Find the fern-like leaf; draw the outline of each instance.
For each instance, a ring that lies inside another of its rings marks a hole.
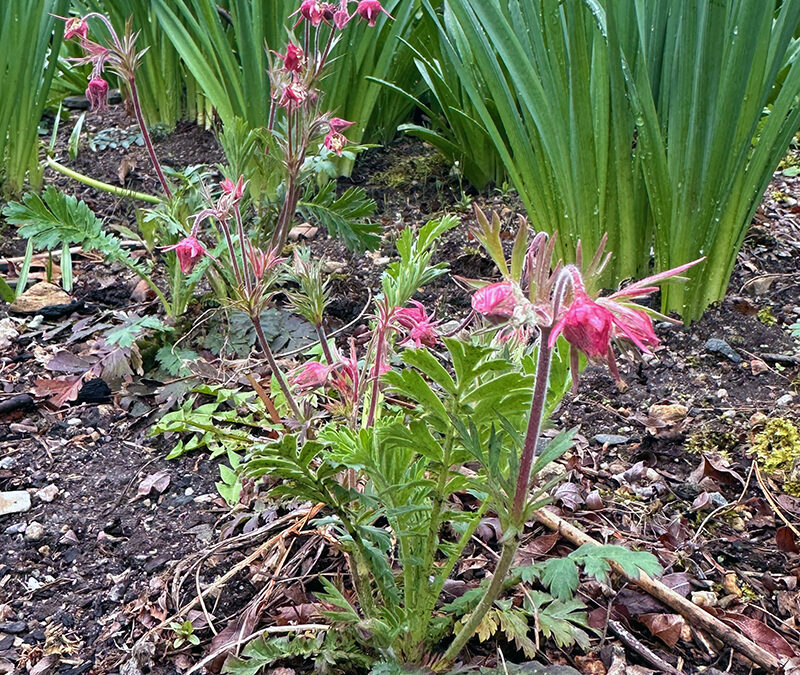
[[[332,236],[340,238],[350,250],[361,252],[376,248],[380,241],[380,226],[369,222],[366,219],[373,214],[376,206],[375,202],[367,196],[363,188],[351,187],[337,197],[335,191],[335,181],[330,181],[313,196],[307,191],[297,207],[304,215],[323,224]]]

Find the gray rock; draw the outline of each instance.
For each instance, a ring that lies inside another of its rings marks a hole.
[[[31,521],[27,526],[25,530],[25,539],[29,541],[37,541],[41,540],[44,536],[45,532],[43,525],[37,521]]]
[[[7,527],[4,531],[4,534],[11,535],[23,534],[27,526],[26,522],[23,521]]]
[[[7,456],[0,459],[0,469],[5,470],[10,470],[16,467],[17,463],[17,459],[12,456]]]
[[[31,507],[31,501],[30,494],[26,491],[8,491],[6,492],[0,492],[0,516],[8,514],[27,512]]]
[[[0,632],[11,634],[19,634],[27,630],[27,625],[25,621],[5,621],[0,623]]]
[[[601,445],[613,446],[626,443],[630,440],[627,436],[612,434],[596,434],[593,439],[595,442]]]
[[[706,341],[705,346],[706,351],[723,356],[734,363],[738,363],[742,362],[741,356],[724,340],[717,338],[711,338]]]
[[[775,405],[777,407],[786,407],[790,405],[793,401],[793,397],[791,394],[787,393],[776,400]]]
[[[51,484],[47,486],[38,490],[34,495],[41,501],[47,503],[51,503],[59,493],[58,486]]]

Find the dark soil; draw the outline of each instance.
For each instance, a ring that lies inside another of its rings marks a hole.
[[[743,611],[765,622],[798,648],[800,555],[775,534],[782,525],[751,472],[750,443],[768,416],[800,420],[798,351],[786,328],[800,319],[800,233],[797,222],[799,181],[777,175],[742,251],[726,300],[690,327],[659,325],[663,345],[646,362],[621,360],[620,369],[628,388],[620,392],[604,367],[589,365],[575,395],[568,395],[553,419],[557,428],[578,427],[578,444],[563,468],[574,487],[571,501],[555,500],[562,512],[600,540],[639,545],[657,554],[669,572],[688,572],[694,591],[714,591],[729,611]],[[309,574],[343,569],[337,555],[303,530],[303,505],[288,505],[253,521],[253,510],[241,509],[233,516],[215,489],[218,461],[203,453],[165,460],[176,439],[148,438],[148,427],[164,412],[154,395],[160,382],[137,377],[105,403],[52,407],[37,395],[35,409],[0,416],[0,491],[26,490],[33,494],[30,511],[0,517],[0,668],[13,663],[20,673],[50,657],[57,673],[115,673],[133,658],[128,652],[137,639],[176,611],[172,581],[186,571],[187,561],[225,539],[238,515],[251,531],[284,516],[301,534],[286,540],[283,562],[257,556],[226,583],[210,609],[219,629],[270,588],[270,579],[287,579],[259,610],[263,623],[305,621],[313,587]],[[380,251],[356,256],[321,232],[308,244],[333,263],[330,330],[341,328],[361,315],[392,253],[395,234],[447,211],[461,210],[462,226],[444,236],[438,255],[456,276],[488,278],[495,272],[466,232],[473,214],[457,204],[463,196],[457,182],[424,145],[401,138],[388,149],[369,152],[346,184],[364,185],[375,199],[386,236]],[[42,367],[80,319],[121,310],[145,313],[153,308],[130,298],[136,281],[94,257],[76,258],[76,297],[84,301],[82,313],[28,330],[0,356],[1,401],[35,389],[35,379],[53,376]],[[694,638],[669,650],[637,620],[624,593],[607,599],[586,583],[581,590],[590,608],[610,611],[664,659],[693,673],[705,666],[727,669],[730,651]],[[117,185],[122,161],[136,164],[122,181],[126,187],[147,192],[159,189],[143,147],[96,152],[83,148],[71,167]],[[175,168],[223,160],[211,133],[186,124],[155,145],[162,160]],[[46,180],[83,199],[110,222],[133,227],[135,206],[47,171]],[[419,295],[444,320],[463,318],[469,309],[469,294],[447,274]],[[236,539],[227,554],[207,557],[196,582],[206,587],[245,560],[271,531],[259,540]],[[184,671],[207,651],[169,648],[167,631],[156,644],[152,673]],[[547,643],[547,656],[588,673],[605,673],[598,644],[585,656],[577,649],[559,650]],[[483,549],[497,545],[490,532],[455,577],[470,584],[494,565]],[[133,124],[119,105],[100,117],[86,116],[88,133]],[[513,195],[473,196],[482,207],[500,211],[510,231],[517,202]],[[800,502],[783,493],[780,479],[765,478],[791,521],[797,522]],[[245,363],[215,363],[214,371],[228,382],[246,386]],[[717,492],[731,507],[705,523],[712,508],[697,507],[697,497]],[[170,479],[163,491],[136,496],[142,481],[163,471]],[[681,404],[686,412],[672,423],[663,423],[654,412],[653,404]],[[726,341],[740,360],[736,363],[706,346],[710,338]],[[716,475],[691,475],[705,458],[728,466]],[[178,590],[180,605],[196,597],[194,572]],[[6,236],[1,249],[6,256],[20,254],[20,242]],[[58,489],[51,503],[36,495],[50,484]],[[58,146],[63,154],[69,128],[62,129]],[[728,575],[736,578],[741,597],[732,592]],[[628,652],[629,663],[643,664],[639,655]],[[505,654],[514,656],[514,647],[502,642]],[[198,608],[193,621],[203,626]],[[494,644],[485,662],[494,660]]]

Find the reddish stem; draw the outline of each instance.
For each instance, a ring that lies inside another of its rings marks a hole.
[[[173,196],[161,167],[153,146],[143,115],[134,76],[130,76],[128,82],[132,101],[136,117],[151,161],[167,198],[171,200]]]

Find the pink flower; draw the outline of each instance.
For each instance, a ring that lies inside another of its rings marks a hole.
[[[394,19],[382,6],[379,0],[361,0],[358,5],[356,11],[361,17],[363,19],[367,21],[370,27],[374,27],[380,13],[386,14],[390,19]]]
[[[332,117],[328,122],[331,131],[337,132],[341,132],[347,129],[355,124],[354,122],[351,122],[338,117]]]
[[[291,382],[301,390],[311,390],[323,386],[327,383],[332,371],[332,367],[316,361],[308,361],[294,371],[291,377]]]
[[[307,97],[307,91],[298,82],[293,82],[284,88],[279,104],[282,107],[298,107],[304,102]]]
[[[651,347],[658,346],[659,340],[654,331],[651,318],[644,310],[636,308],[630,305],[622,304],[608,298],[598,298],[597,303],[612,312],[613,317],[612,337],[616,339],[628,339],[644,353],[651,353]]]
[[[181,270],[183,274],[189,274],[197,263],[207,252],[201,242],[192,234],[191,234],[176,244],[162,248],[166,251],[175,250]]]
[[[243,198],[244,190],[248,182],[244,180],[244,176],[240,176],[235,184],[231,179],[227,178],[220,182],[220,187],[222,188],[223,194],[232,198],[234,202],[238,202]]]
[[[88,35],[88,26],[84,19],[79,17],[68,18],[58,17],[63,19],[65,22],[65,28],[64,39],[68,40],[76,36],[83,39],[86,39]]]
[[[609,353],[612,328],[614,323],[614,316],[611,311],[591,299],[581,289],[575,289],[574,298],[563,318],[556,325],[550,337],[550,346],[554,345],[556,338],[562,333],[569,343],[584,353],[591,359],[605,359]]]
[[[345,136],[338,132],[331,130],[325,137],[323,143],[324,147],[338,155],[341,156],[343,150],[347,143],[347,140]]]
[[[333,369],[333,375],[331,379],[331,385],[339,394],[343,400],[352,403],[357,403],[360,377],[358,364],[354,341],[351,340],[350,347],[350,355],[346,357],[340,355]]]
[[[349,14],[346,7],[346,2],[333,14],[333,22],[335,27],[339,30],[343,30],[352,18],[352,15]]]
[[[287,46],[285,55],[277,54],[277,56],[283,60],[285,70],[291,72],[301,72],[305,62],[305,56],[303,50],[298,46],[290,42]]]
[[[335,4],[327,2],[326,3],[322,3],[321,8],[322,12],[323,20],[330,25],[330,21],[333,19],[334,15],[337,10]]]
[[[89,81],[85,94],[90,104],[92,110],[98,111],[102,110],[107,106],[108,96],[108,83],[100,77],[95,77]]]
[[[438,334],[435,327],[440,322],[431,320],[422,304],[413,300],[409,303],[414,306],[397,309],[393,316],[399,325],[407,330],[407,335],[401,343],[413,342],[419,349],[423,344],[429,347],[435,346],[438,339]]]
[[[296,26],[304,19],[308,21],[314,26],[318,26],[323,21],[323,8],[321,3],[317,0],[303,0],[298,10],[297,10],[290,16],[294,16],[299,13],[301,16],[295,25]]]
[[[252,267],[254,275],[258,280],[262,280],[266,272],[272,269],[287,259],[277,256],[277,248],[267,251],[261,249],[254,246],[248,242],[246,246],[246,255]]]
[[[475,312],[484,316],[491,322],[499,322],[512,317],[516,306],[516,301],[511,283],[506,281],[490,284],[476,291],[472,297],[472,307]]]

